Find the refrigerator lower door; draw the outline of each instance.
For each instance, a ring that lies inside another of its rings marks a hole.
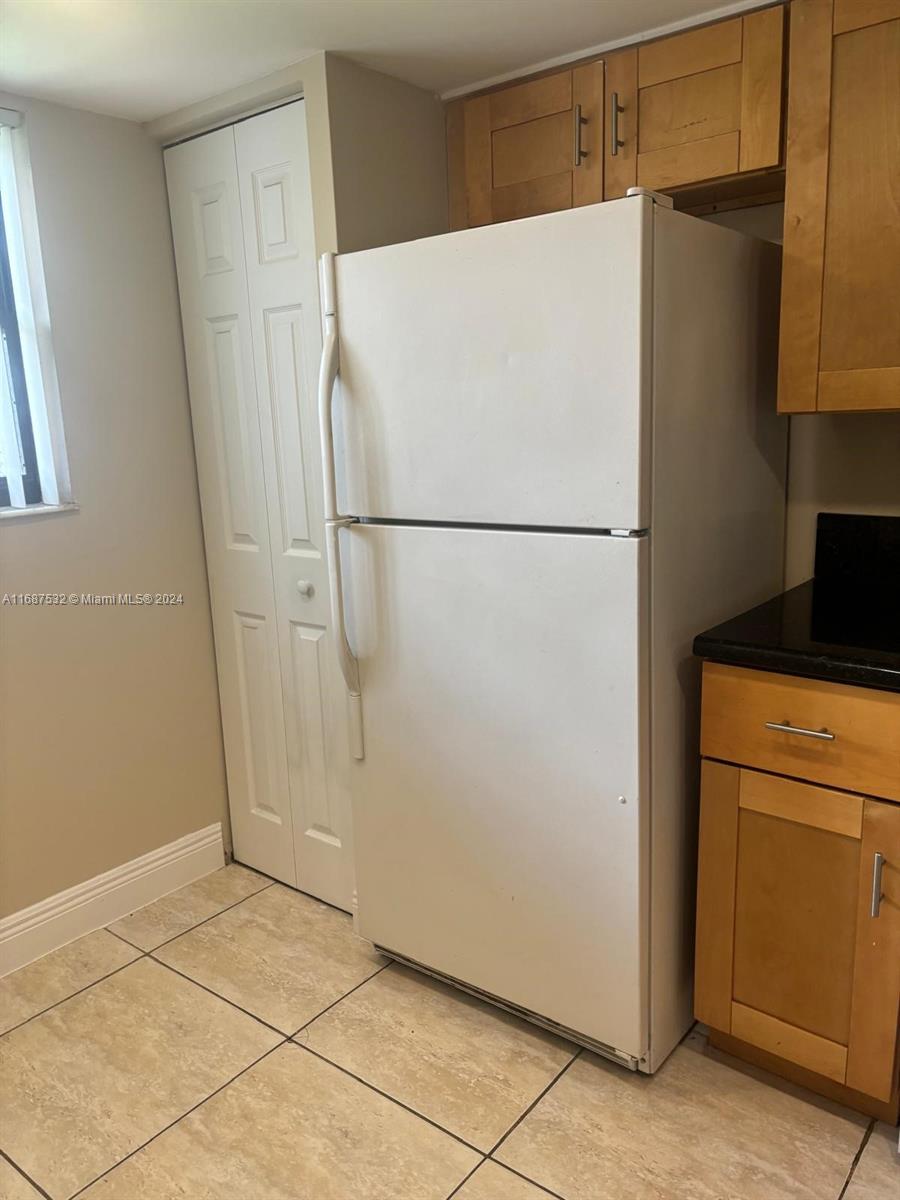
[[[336,257],[340,371],[334,405],[340,511],[361,517],[521,526],[640,529],[649,526],[648,446],[651,331],[653,203],[646,197],[635,197]]]
[[[647,540],[562,533],[360,525],[345,531],[342,549],[352,641],[360,657],[366,758],[351,765],[359,929],[365,939],[637,1059],[647,1050],[647,835],[645,677]]]

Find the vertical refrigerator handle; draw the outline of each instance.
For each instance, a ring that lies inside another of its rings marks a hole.
[[[332,416],[332,395],[338,372],[338,343],[333,253],[323,253],[320,259],[319,268],[323,326],[323,346],[318,381],[318,407],[324,498],[324,517],[326,522],[338,519],[337,511]]]
[[[353,654],[347,638],[343,597],[340,551],[340,529],[355,524],[355,518],[340,516],[337,511],[332,414],[332,395],[338,372],[338,343],[335,295],[333,254],[325,253],[320,258],[320,283],[323,313],[323,348],[318,381],[318,402],[324,499],[326,549],[332,622],[340,667],[348,694],[349,739],[351,754],[357,761],[364,758],[361,699],[358,661]]]
[[[326,522],[327,557],[331,608],[335,638],[341,670],[348,693],[349,740],[352,757],[361,761],[364,757],[361,699],[358,662],[351,650],[347,638],[344,611],[340,551],[340,529],[355,523],[351,517]]]

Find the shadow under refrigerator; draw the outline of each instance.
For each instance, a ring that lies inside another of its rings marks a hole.
[[[332,601],[339,652],[348,691],[358,932],[389,954],[501,1004],[637,1070],[654,1071],[689,1027],[699,679],[690,654],[694,633],[781,589],[785,427],[775,416],[774,375],[779,253],[775,247],[671,210],[664,201],[644,193],[589,207],[322,259],[325,330],[320,393]]]

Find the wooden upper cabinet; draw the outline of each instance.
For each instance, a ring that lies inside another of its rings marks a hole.
[[[788,115],[787,176],[778,405],[781,412],[900,410],[900,59],[900,0],[795,0],[791,7],[790,87]]]
[[[621,51],[608,56],[606,102],[610,115],[606,154],[605,199],[621,196],[634,184],[658,190],[670,190],[712,179],[775,168],[781,164],[784,10],[780,5]]]
[[[598,201],[603,198],[603,62],[598,61],[448,105],[447,118],[451,228],[457,229],[559,210]]]
[[[622,196],[633,185],[668,191],[705,181],[767,171],[781,166],[784,25],[786,9],[781,5],[609,54],[601,59],[451,103],[446,107],[451,228],[456,229],[557,210]]]

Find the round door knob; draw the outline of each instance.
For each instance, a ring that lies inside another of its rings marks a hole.
[[[296,586],[297,590],[299,594],[307,598],[312,596],[314,592],[313,584],[309,581],[305,580],[298,580]]]

